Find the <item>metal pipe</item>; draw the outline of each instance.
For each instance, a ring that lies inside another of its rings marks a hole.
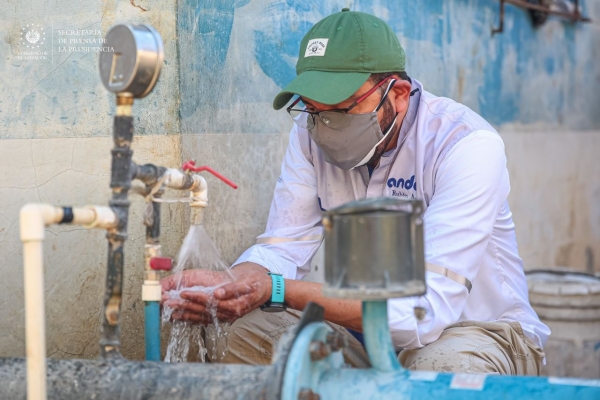
[[[520,7],[527,9],[539,11],[552,15],[560,16],[571,20],[575,22],[579,20],[588,23],[589,19],[580,17],[578,7],[574,13],[569,13],[558,11],[553,10],[546,6],[527,2],[523,0],[501,0],[504,2]]]
[[[161,258],[161,252],[159,240],[160,234],[160,202],[156,201],[151,203],[152,211],[150,220],[144,222],[146,226],[146,257],[144,282],[142,288],[142,299],[144,303],[144,330],[146,354],[146,360],[160,361],[160,309],[159,302],[161,297],[160,284],[160,272],[152,268],[152,258]],[[191,224],[198,225],[202,223],[204,209],[207,204],[207,185],[205,179],[201,176],[183,172],[176,169],[167,169],[150,164],[140,166],[131,161],[131,176],[144,182],[148,193],[152,191],[154,185],[161,182],[164,186],[180,190],[190,190],[192,199],[190,216]],[[155,193],[153,197],[161,197],[162,189]]]
[[[152,219],[149,221],[145,221],[146,229],[146,245],[159,245],[160,235],[161,204],[157,201],[158,202],[151,202],[152,212]],[[154,195],[155,198],[160,198],[162,195],[162,190],[158,190]],[[151,187],[147,189],[150,191]]]
[[[377,301],[362,301],[362,322],[365,345],[372,367],[376,370],[384,372],[401,371],[403,369],[399,363],[392,343],[389,330],[387,308],[387,300],[381,300]]]
[[[111,179],[110,186],[112,190],[112,197],[109,204],[117,216],[119,222],[116,230],[108,233],[108,255],[107,270],[101,327],[100,350],[102,357],[120,357],[120,329],[119,325],[123,280],[124,252],[124,243],[127,237],[128,212],[130,203],[128,199],[128,191],[131,187],[131,180],[132,176],[131,165],[132,152],[130,146],[133,136],[133,117],[131,116],[133,97],[120,93],[117,97],[117,112],[114,119],[113,139],[114,145],[112,150]]]
[[[48,359],[48,398],[59,400],[79,400],[84,399],[107,400],[123,399],[132,400],[184,400],[217,399],[221,400],[248,399],[268,399],[266,387],[273,370],[272,366],[259,366],[193,363],[165,363],[128,361],[123,359],[104,360]],[[26,389],[25,358],[0,358],[0,399],[22,400],[26,399]]]
[[[166,171],[166,168],[161,166],[156,166],[152,164],[138,165],[133,162],[131,163],[132,179],[137,179],[141,181],[145,184],[149,186],[156,184]]]
[[[503,32],[504,26],[505,3],[505,0],[500,0],[500,20],[498,28],[493,28],[492,31],[492,35]]]
[[[547,6],[527,2],[523,0],[500,0],[500,19],[498,28],[492,28],[492,35],[494,34],[503,32],[504,28],[505,4],[508,3],[525,9],[537,11],[550,15],[554,15],[569,19],[572,22],[591,22],[591,19],[586,17],[582,17],[579,8],[579,1],[575,0],[575,10],[572,14],[554,10]]]

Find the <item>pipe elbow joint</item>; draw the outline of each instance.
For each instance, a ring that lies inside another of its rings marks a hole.
[[[200,207],[205,208],[208,204],[208,189],[206,179],[199,175],[193,175],[194,183],[191,189],[192,204],[191,202],[190,207]]]
[[[19,224],[20,222],[20,237],[22,242],[33,241],[43,241],[45,237],[45,227],[51,224],[60,222],[63,217],[63,212],[62,208],[52,206],[47,204],[29,203],[22,207],[20,211]]]

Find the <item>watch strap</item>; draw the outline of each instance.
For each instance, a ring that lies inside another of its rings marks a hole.
[[[272,282],[272,294],[270,299],[271,303],[284,303],[285,293],[285,281],[282,275],[274,273],[269,272]]]

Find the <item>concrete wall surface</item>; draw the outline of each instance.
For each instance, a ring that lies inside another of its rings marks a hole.
[[[463,102],[491,122],[505,140],[512,186],[510,198],[522,256],[527,268],[561,265],[600,271],[600,112],[600,1],[582,0],[583,13],[595,22],[575,25],[553,17],[543,26],[534,29],[525,11],[507,4],[504,33],[492,35],[490,30],[499,23],[499,2],[495,0],[321,0],[181,0],[177,2],[158,0],[70,2],[35,0],[27,3],[5,0],[0,5],[0,224],[0,338],[0,356],[24,355],[21,251],[18,236],[18,209],[24,202],[39,201],[61,204],[105,204],[108,200],[109,149],[114,99],[103,89],[97,74],[97,52],[63,49],[59,39],[78,39],[65,30],[100,30],[101,34],[79,35],[88,39],[99,38],[116,22],[150,23],[160,31],[165,43],[165,64],[157,89],[134,106],[136,135],[133,146],[135,161],[175,166],[188,157],[213,167],[240,185],[236,192],[208,176],[210,201],[205,226],[230,264],[262,233],[292,122],[284,111],[273,111],[270,104],[276,92],[294,77],[300,40],[313,23],[343,7],[375,14],[390,24],[406,50],[409,75],[423,82],[425,90]],[[82,232],[72,227],[48,228],[46,247],[48,348],[53,357],[96,356],[98,325],[107,246],[101,232]],[[143,230],[139,222],[144,203],[136,198],[132,208],[127,258],[122,337],[124,354],[131,358],[143,358],[141,287]],[[166,205],[163,220],[165,254],[174,256],[186,230],[186,206]],[[46,51],[45,59],[28,60],[25,33],[32,24],[44,29],[46,41],[33,51]]]
[[[173,2],[140,3],[147,11],[134,7],[129,1],[99,1],[85,2],[33,0],[27,3],[8,0],[0,2],[0,171],[0,296],[0,356],[23,356],[25,352],[22,253],[18,229],[18,210],[26,202],[43,202],[60,205],[107,204],[110,196],[109,184],[112,119],[115,110],[114,97],[105,90],[100,81],[98,71],[98,53],[90,48],[103,46],[98,42],[113,24],[120,22],[150,23],[162,33],[167,55],[159,83],[150,97],[134,105],[136,135],[133,142],[134,160],[140,163],[152,162],[173,167],[181,164],[178,118],[178,73],[176,53],[176,8]],[[99,325],[105,277],[107,246],[104,231],[87,231],[82,227],[54,226],[46,230],[45,250],[47,335],[48,354],[53,357],[95,357],[98,353]],[[140,298],[143,266],[143,252],[145,229],[141,223],[144,203],[139,196],[131,196],[129,240],[126,245],[122,338],[123,352],[129,358],[143,358],[143,303]],[[165,206],[163,214],[163,245],[166,254],[175,255],[185,233],[182,222],[183,208],[177,204]],[[33,28],[42,36],[33,49],[24,35]]]

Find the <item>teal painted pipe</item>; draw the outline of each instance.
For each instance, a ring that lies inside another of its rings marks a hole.
[[[153,361],[160,361],[160,306],[158,301],[146,301],[144,307],[144,318],[145,340],[145,346],[146,360]]]
[[[567,399],[600,400],[600,380],[569,378],[512,376],[457,373],[453,374],[422,371],[408,371],[399,364],[394,351],[388,327],[386,301],[364,301],[363,306],[363,333],[366,347],[372,366],[368,369],[345,368],[341,351],[335,351],[324,357],[312,357],[311,346],[315,341],[325,342],[333,329],[323,322],[314,322],[304,327],[295,340],[286,364],[282,389],[282,400],[297,400],[300,394],[319,394],[321,399],[365,400],[454,399],[502,400],[513,399],[560,400]]]
[[[472,374],[453,374],[415,371],[391,372],[386,373],[372,369],[356,369],[340,368],[328,370],[318,377],[318,385],[314,391],[320,395],[322,399],[339,399],[350,400],[445,399],[467,400],[471,399],[490,400],[524,399],[555,400],[573,399],[582,400],[600,400],[600,381],[583,379],[511,376]]]
[[[404,370],[399,363],[391,340],[388,325],[387,300],[381,301],[362,301],[362,320],[364,342],[372,367],[378,371],[387,372]]]

